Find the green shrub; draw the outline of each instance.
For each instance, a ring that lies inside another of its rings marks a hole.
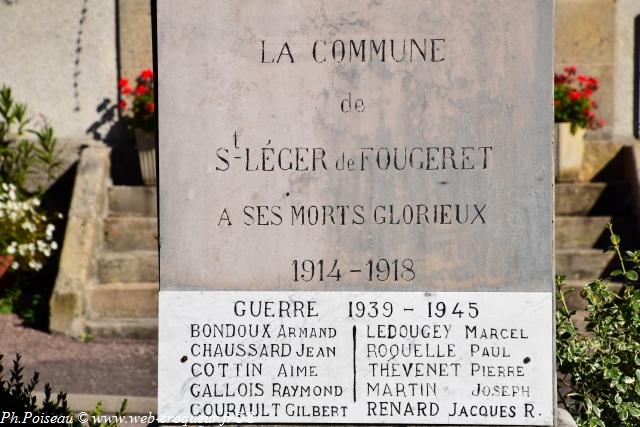
[[[45,397],[42,403],[38,404],[33,393],[39,381],[39,374],[36,372],[28,383],[23,382],[23,368],[20,363],[21,355],[17,354],[7,381],[3,375],[3,354],[0,355],[0,423],[7,422],[10,426],[17,421],[22,424],[32,422],[40,417],[49,417],[48,420],[53,421],[45,424],[62,426],[81,427],[82,423],[71,413],[68,405],[66,393],[59,392],[54,400],[52,397],[52,391],[49,383],[45,384]],[[101,402],[98,402],[94,410],[89,413],[89,427],[118,427],[118,423],[114,421],[107,423],[96,422],[97,417],[103,414]],[[116,418],[123,415],[126,409],[127,400],[124,400],[119,412],[115,414]],[[2,419],[5,413],[9,414],[9,419]]]
[[[46,176],[48,184],[52,181],[55,171],[60,165],[57,143],[52,127],[46,123],[36,126],[32,125],[33,119],[29,116],[26,104],[14,101],[11,89],[4,84],[0,90],[0,183],[15,184],[21,191],[25,190],[27,177],[39,168]]]
[[[574,323],[575,313],[567,308],[566,296],[570,291],[563,288],[563,276],[556,279],[558,302],[556,316],[557,362],[559,373],[558,382],[559,396],[580,427],[625,427],[640,426],[640,290],[636,285],[640,263],[640,251],[628,252],[623,256],[620,249],[620,239],[610,227],[612,248],[617,253],[621,268],[612,272],[611,277],[590,282],[581,292],[581,297],[587,301],[586,331],[577,330]],[[614,291],[609,285],[614,277],[622,278],[624,282],[621,291]]]
[[[36,372],[28,383],[23,383],[23,368],[20,364],[21,357],[19,353],[13,362],[13,366],[9,374],[9,379],[5,380],[3,374],[3,364],[2,366],[3,355],[0,355],[0,410],[16,414],[21,422],[24,418],[24,414],[29,412],[34,416],[48,415],[51,416],[68,416],[70,413],[65,393],[59,392],[54,401],[52,398],[52,392],[49,384],[45,384],[45,398],[41,405],[36,404],[36,398],[33,393],[39,381],[39,374]]]
[[[46,329],[48,320],[46,304],[49,292],[47,281],[44,287],[42,279],[49,273],[38,275],[34,274],[43,268],[58,245],[53,239],[54,225],[54,213],[40,206],[49,204],[42,196],[54,179],[60,163],[57,142],[53,130],[44,120],[35,121],[30,116],[26,105],[16,101],[10,88],[4,84],[0,89],[0,266],[10,265],[10,273],[4,276],[0,273],[0,313],[13,312],[21,316],[26,323]]]

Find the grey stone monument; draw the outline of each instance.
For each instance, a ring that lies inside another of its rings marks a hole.
[[[554,411],[552,98],[553,0],[354,0],[350,1],[158,0],[161,279],[160,310],[159,417],[176,422],[328,423],[333,424],[553,425]]]

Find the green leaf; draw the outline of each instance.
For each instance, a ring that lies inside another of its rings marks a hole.
[[[623,421],[627,420],[629,413],[626,409],[622,409],[619,413],[620,420]]]
[[[619,245],[620,241],[620,237],[619,236],[615,234],[611,234],[610,239],[611,243],[615,246]]]
[[[594,403],[592,409],[595,414],[599,417],[601,416],[602,410],[596,405]]]
[[[613,277],[619,276],[623,274],[623,271],[621,270],[616,270],[612,271],[610,275]]]
[[[633,270],[630,270],[626,272],[625,276],[628,280],[633,281],[637,281],[639,276],[637,272]]]

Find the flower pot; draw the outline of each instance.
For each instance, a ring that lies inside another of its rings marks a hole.
[[[140,167],[144,184],[147,186],[156,186],[156,160],[155,137],[155,133],[139,129],[134,129],[136,145],[138,151]]]
[[[14,259],[15,258],[11,255],[0,255],[0,279],[4,278],[3,277],[9,269]]]
[[[583,161],[585,143],[584,142],[585,128],[577,128],[575,134],[571,133],[571,123],[555,123],[555,173],[556,181],[562,182],[565,181],[578,181]]]

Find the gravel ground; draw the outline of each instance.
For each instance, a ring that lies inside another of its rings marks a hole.
[[[46,382],[50,383],[54,392],[120,395],[125,396],[156,396],[157,388],[157,342],[137,340],[96,340],[85,343],[63,336],[52,335],[22,326],[21,320],[14,315],[0,315],[0,354],[4,355],[3,364],[5,368],[4,376],[6,377],[16,353],[21,353],[26,376],[29,380],[34,371],[40,372],[40,383],[37,390],[42,390]]]

